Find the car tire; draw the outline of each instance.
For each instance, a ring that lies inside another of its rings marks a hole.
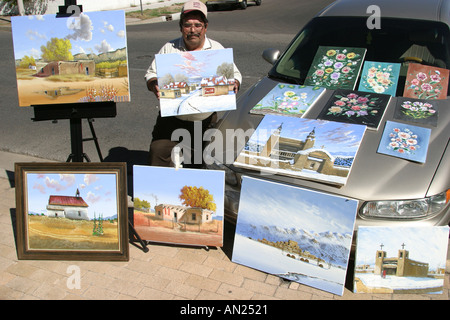
[[[247,7],[247,0],[243,0],[239,5],[241,9],[246,9]]]
[[[262,0],[255,0],[255,2],[256,6],[260,6],[262,2]]]

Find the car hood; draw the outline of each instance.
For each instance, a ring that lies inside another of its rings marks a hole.
[[[397,98],[392,97],[388,107],[380,124],[378,130],[366,130],[346,184],[342,187],[304,179],[277,175],[265,175],[258,172],[235,167],[232,163],[230,154],[234,153],[234,160],[243,148],[249,137],[245,139],[236,139],[224,142],[222,150],[215,150],[215,157],[217,161],[223,163],[236,172],[284,183],[343,196],[363,201],[374,200],[414,199],[428,196],[431,191],[438,193],[443,191],[449,187],[450,168],[449,163],[450,158],[449,152],[445,153],[449,142],[450,106],[449,99],[439,100],[438,109],[438,127],[428,127],[432,129],[426,161],[424,164],[377,153],[377,149],[381,138],[386,120],[393,120],[394,111]],[[230,133],[236,130],[256,129],[263,116],[248,113],[279,81],[265,77],[240,96],[237,102],[237,109],[224,114],[217,128],[225,139],[230,139]],[[332,94],[334,90],[327,90],[308,112],[307,118],[315,119]],[[433,179],[439,181],[439,185],[432,190]],[[439,177],[434,177],[439,168]]]

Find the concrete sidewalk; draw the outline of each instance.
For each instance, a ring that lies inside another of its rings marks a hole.
[[[67,261],[17,260],[14,225],[15,209],[14,162],[45,162],[46,160],[29,156],[0,151],[0,235],[0,300],[25,299],[50,300],[71,300],[75,299],[98,300],[233,300],[404,300],[449,300],[450,292],[448,266],[445,277],[444,294],[353,294],[352,287],[353,266],[349,266],[347,282],[343,296],[339,296],[294,282],[287,281],[275,276],[231,262],[231,257],[234,228],[231,224],[225,223],[224,248],[212,248],[208,251],[202,248],[156,244],[148,244],[149,251],[146,253],[137,246],[130,244],[130,258],[128,262]],[[78,266],[81,274],[80,289],[69,289],[68,282],[73,266]]]

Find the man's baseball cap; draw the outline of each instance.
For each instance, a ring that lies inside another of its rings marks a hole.
[[[181,12],[183,14],[193,11],[197,10],[203,13],[206,18],[207,16],[207,9],[206,5],[202,2],[198,0],[189,0],[191,1],[187,1],[184,5]]]

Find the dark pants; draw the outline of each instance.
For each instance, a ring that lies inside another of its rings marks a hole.
[[[190,149],[190,157],[184,153],[184,158],[190,158],[190,163],[183,163],[183,167],[192,168],[201,168],[203,165],[203,156],[200,161],[193,161],[199,159],[195,157],[195,152],[203,154],[203,150],[205,146],[205,142],[203,142],[203,133],[216,122],[217,116],[215,112],[212,115],[202,121],[192,122],[194,121],[184,121],[174,117],[161,117],[159,114],[152,133],[152,141],[150,146],[149,165],[156,166],[173,167],[174,165],[171,158],[173,148],[180,143],[184,139],[177,139],[172,142],[172,133],[177,129],[184,129],[190,134],[190,146],[183,145],[183,152],[188,152]],[[195,150],[195,141],[201,141],[201,150]],[[198,129],[201,124],[201,137],[198,136],[200,132]]]

